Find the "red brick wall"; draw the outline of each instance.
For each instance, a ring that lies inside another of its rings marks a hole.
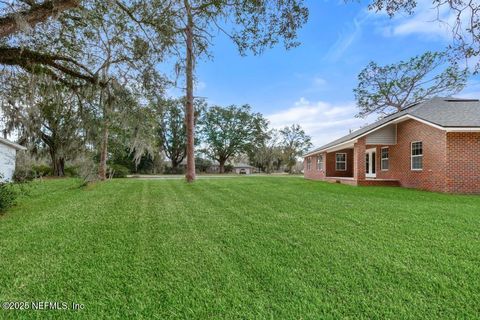
[[[358,140],[354,145],[354,156],[355,160],[354,169],[354,179],[359,180],[357,181],[364,180],[365,180],[366,172],[366,158],[365,154],[366,152],[365,137],[363,137],[358,139]]]
[[[317,155],[310,156],[304,159],[304,177],[308,179],[322,179],[327,176],[332,177],[353,177],[353,169],[354,165],[353,158],[353,149],[346,149],[328,153],[322,153],[324,158],[324,170],[317,170],[316,163],[317,159]],[[347,171],[336,171],[336,153],[347,153]],[[309,157],[311,160],[311,166],[310,170],[307,170],[307,160]]]
[[[354,160],[353,157],[353,149],[345,149],[329,153],[327,153],[326,158],[326,173],[328,177],[353,177]],[[347,155],[346,171],[336,171],[336,153],[346,153]]]
[[[316,155],[308,157],[311,159],[311,166],[310,170],[307,170],[307,156],[304,160],[304,177],[308,179],[321,179],[325,177],[325,170],[317,170],[317,155]],[[324,159],[324,169],[325,167],[325,153],[323,153]]]
[[[415,120],[408,120],[397,124],[397,145],[389,146],[389,171],[382,171],[380,168],[381,146],[377,146],[377,178],[382,179],[395,179],[399,180],[401,186],[426,190],[446,192],[446,132]],[[423,142],[423,170],[419,171],[415,171],[411,170],[411,142],[419,141]]]
[[[448,192],[459,193],[473,193],[480,194],[480,133],[447,133],[447,169],[446,186]]]

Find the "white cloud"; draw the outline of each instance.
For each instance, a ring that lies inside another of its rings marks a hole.
[[[368,20],[371,15],[369,12],[361,11],[349,26],[347,26],[347,32],[343,31],[339,36],[337,40],[331,47],[327,53],[325,57],[328,61],[334,62],[338,61],[356,40],[361,36],[364,23]]]
[[[321,101],[315,102],[311,102],[304,98],[300,98],[292,107],[266,116],[270,122],[272,127],[277,129],[294,124],[299,124],[312,139],[313,144],[317,147],[320,146],[349,133],[349,130],[355,130],[375,119],[359,119],[354,117],[358,110],[354,102],[349,102],[337,104]]]
[[[452,38],[452,28],[456,22],[456,15],[450,10],[449,5],[443,5],[438,8],[434,7],[430,1],[430,3],[425,1],[418,4],[413,15],[398,15],[391,19],[387,18],[383,14],[384,23],[380,30],[381,34],[387,37],[398,36],[418,35],[428,39],[450,41]],[[466,12],[459,18],[466,24],[467,14]]]
[[[202,81],[197,81],[199,82],[195,82],[195,90],[200,92],[204,90],[207,86],[207,84],[206,83]]]
[[[314,77],[312,83],[313,81],[313,86],[316,87],[324,87],[327,83],[328,82],[324,79],[320,77]]]

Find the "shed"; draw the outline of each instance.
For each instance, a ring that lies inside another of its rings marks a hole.
[[[23,151],[27,149],[20,145],[3,138],[0,138],[0,181],[11,181],[15,170],[16,156],[17,151]]]

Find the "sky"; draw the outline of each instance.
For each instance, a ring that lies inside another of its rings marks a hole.
[[[372,60],[381,65],[395,63],[423,53],[427,50],[443,50],[451,41],[451,34],[446,25],[434,22],[437,12],[431,9],[431,1],[422,1],[413,16],[402,14],[391,19],[384,14],[367,11],[365,2],[357,2],[306,0],[310,12],[309,21],[299,32],[300,46],[287,51],[281,45],[266,51],[260,56],[240,56],[234,44],[222,34],[216,36],[211,52],[214,58],[198,60],[196,71],[197,80],[195,96],[205,97],[208,103],[215,105],[249,104],[255,112],[260,112],[269,120],[272,127],[279,128],[296,123],[301,125],[317,147],[375,120],[375,116],[365,119],[354,118],[357,112],[353,91],[357,84],[357,75]],[[457,97],[480,98],[480,79],[472,76],[467,86]],[[446,22],[452,18],[447,13],[439,12]]]

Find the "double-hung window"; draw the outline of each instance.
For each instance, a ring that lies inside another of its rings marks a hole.
[[[336,153],[336,171],[346,171],[347,169],[347,154],[345,153]]]
[[[387,147],[383,147],[385,148],[381,148],[381,170],[385,171],[389,170],[389,148]]]
[[[323,155],[321,154],[320,153],[317,157],[317,171],[323,170]]]
[[[311,169],[311,157],[308,157],[307,160],[307,171],[310,171]]]
[[[411,145],[411,170],[415,170],[418,171],[423,169],[423,146],[422,142],[412,142]]]

